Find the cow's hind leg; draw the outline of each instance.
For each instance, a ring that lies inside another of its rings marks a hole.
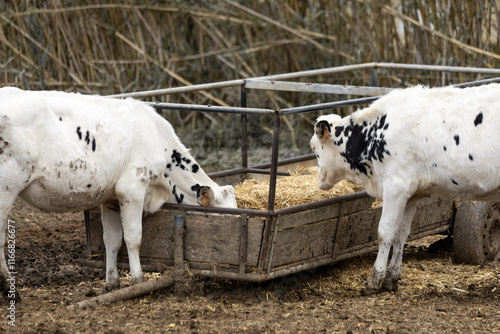
[[[382,290],[387,291],[397,291],[398,283],[401,277],[402,263],[404,247],[405,244],[411,229],[411,225],[416,209],[416,202],[406,207],[402,221],[395,239],[392,246],[392,251],[391,260],[387,270],[385,279],[382,283]]]
[[[119,209],[118,206],[114,207],[110,204],[103,204],[101,207],[101,216],[103,228],[103,236],[106,252],[106,290],[111,290],[119,288],[120,286],[119,276],[117,268],[117,256],[122,243],[122,228]]]

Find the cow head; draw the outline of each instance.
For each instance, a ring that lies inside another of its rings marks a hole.
[[[228,185],[226,186],[221,186],[215,192],[210,186],[201,186],[197,191],[197,196],[198,204],[202,206],[211,206],[231,208],[237,208],[236,200],[233,186]]]
[[[319,117],[315,125],[314,132],[315,132],[311,139],[310,144],[312,149],[316,155],[319,168],[318,179],[318,185],[320,189],[325,190],[331,189],[337,182],[344,178],[344,173],[342,167],[343,163],[343,159],[339,151],[339,145],[335,141],[332,132],[340,121],[341,117],[337,115],[327,115]]]

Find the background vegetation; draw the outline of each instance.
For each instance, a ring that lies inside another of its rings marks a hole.
[[[110,1],[90,0],[0,1],[0,85],[9,85],[27,89],[52,89],[107,94],[172,87],[367,62],[390,62],[499,68],[499,1],[403,0],[285,0],[281,1],[265,0],[236,1],[232,0]],[[238,116],[198,114],[185,112],[165,113],[183,140],[199,157],[221,163],[222,156],[202,153],[225,148],[234,151],[239,144],[239,128],[228,124],[239,124]],[[477,75],[465,75],[445,73],[378,71],[378,84],[391,87],[420,83],[438,86],[477,79]],[[308,144],[314,115],[298,115],[285,120],[283,155],[309,152]],[[344,97],[290,93],[251,93],[248,106],[276,108],[335,100]],[[196,93],[159,97],[163,101],[187,103],[239,105],[239,92],[235,88],[210,91],[212,97]],[[370,70],[306,79],[316,82],[364,85],[373,84]],[[272,121],[265,117],[250,119],[250,132],[256,146],[269,146]],[[199,136],[201,130],[209,136]]]

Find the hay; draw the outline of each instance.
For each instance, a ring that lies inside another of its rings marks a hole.
[[[353,193],[364,190],[363,186],[347,180],[343,180],[338,183],[331,189],[327,191],[319,190],[317,182],[318,167],[309,167],[303,168],[289,176],[283,177],[277,180],[276,190],[275,209],[279,209],[306,203],[309,203]],[[239,208],[267,210],[269,191],[269,180],[263,181],[248,179],[243,182],[235,186],[235,191],[237,202]]]

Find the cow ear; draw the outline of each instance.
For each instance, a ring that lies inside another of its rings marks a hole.
[[[317,122],[315,126],[315,131],[316,135],[320,140],[321,142],[325,142],[329,140],[331,137],[331,129],[330,125],[327,121],[323,120],[318,122]]]
[[[212,189],[208,186],[203,186],[199,188],[198,199],[198,204],[202,206],[211,206],[214,200],[214,193]]]

